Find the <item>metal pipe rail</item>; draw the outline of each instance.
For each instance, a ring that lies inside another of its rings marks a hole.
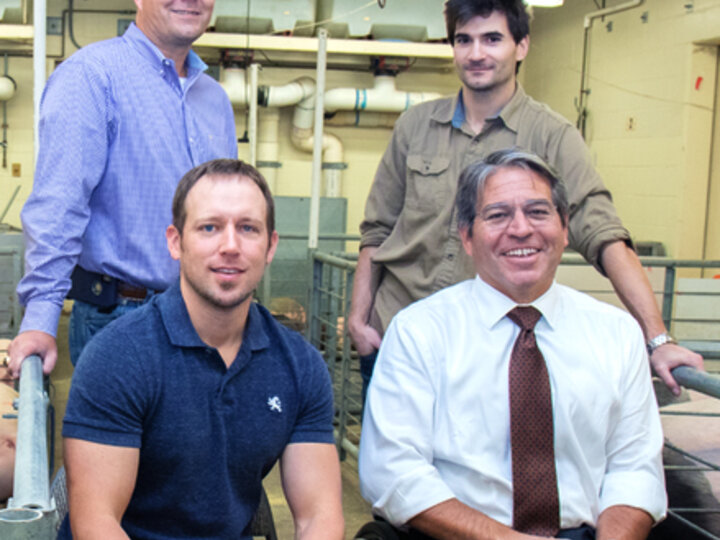
[[[672,370],[672,375],[680,385],[688,389],[699,391],[709,396],[720,399],[720,376],[709,374],[687,366],[680,366]]]
[[[14,473],[13,496],[9,499],[7,508],[0,511],[0,536],[3,540],[52,539],[56,538],[56,529],[57,515],[54,503],[50,496],[47,445],[47,412],[48,398],[43,388],[42,359],[34,354],[23,361],[20,382],[18,405],[18,424],[16,457]]]

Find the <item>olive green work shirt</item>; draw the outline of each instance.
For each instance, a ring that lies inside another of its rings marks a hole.
[[[630,244],[629,235],[617,215],[609,192],[591,163],[590,153],[578,131],[568,121],[545,105],[530,98],[519,85],[514,96],[496,117],[487,119],[480,134],[475,134],[466,123],[461,91],[457,96],[419,104],[406,111],[397,121],[390,143],[379,165],[365,208],[365,217],[361,225],[361,247],[379,247],[373,259],[373,280],[374,300],[369,323],[382,333],[394,315],[402,308],[443,288],[475,275],[471,259],[464,253],[458,232],[454,202],[459,174],[466,166],[498,150],[515,147],[537,154],[555,169],[567,187],[569,199],[569,244],[602,272],[599,259],[603,245],[620,239]]]

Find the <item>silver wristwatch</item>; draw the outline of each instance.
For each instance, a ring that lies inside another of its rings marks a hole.
[[[648,341],[646,345],[649,357],[655,350],[661,346],[669,343],[673,344],[677,344],[677,341],[670,334],[666,333],[661,333]]]

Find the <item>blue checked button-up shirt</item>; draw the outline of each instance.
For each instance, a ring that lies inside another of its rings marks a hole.
[[[222,87],[202,72],[208,67],[192,50],[186,61],[187,80],[182,85],[173,64],[133,23],[123,36],[90,45],[68,58],[52,74],[43,93],[40,110],[39,151],[33,190],[21,213],[26,245],[26,274],[17,288],[20,301],[27,307],[20,331],[36,329],[55,335],[63,300],[71,286],[69,277],[75,265],[151,289],[165,289],[176,279],[179,269],[166,250],[165,229],[171,222],[171,202],[177,182],[189,169],[211,159],[237,157],[237,145],[232,107]]]

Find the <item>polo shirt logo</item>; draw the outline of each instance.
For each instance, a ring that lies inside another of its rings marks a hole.
[[[282,412],[282,408],[280,399],[277,395],[272,397],[268,398],[267,404],[270,410],[270,411],[274,411],[280,413]]]

